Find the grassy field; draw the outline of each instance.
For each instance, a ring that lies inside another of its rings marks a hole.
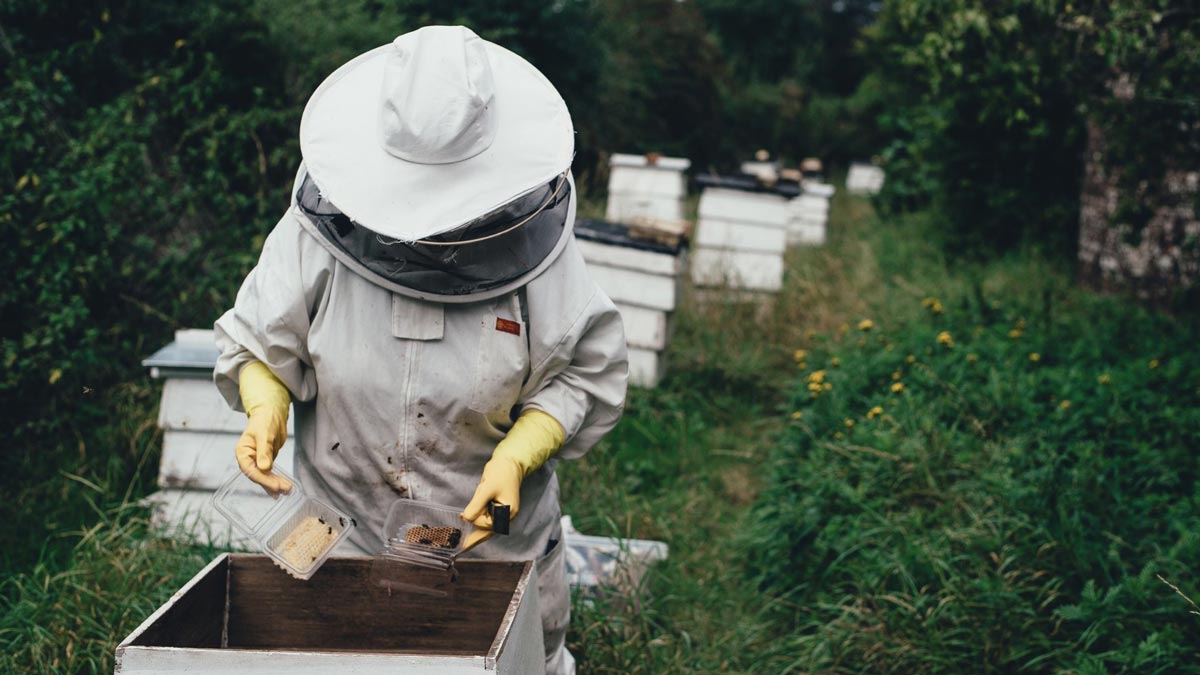
[[[663,540],[670,544],[670,559],[650,571],[640,595],[576,602],[569,643],[585,673],[953,672],[945,664],[960,664],[966,624],[987,616],[984,612],[945,613],[936,573],[906,594],[871,580],[893,579],[904,531],[927,523],[944,537],[910,537],[914,547],[940,545],[1006,523],[1014,508],[969,501],[971,493],[986,495],[991,473],[964,475],[949,432],[977,424],[980,411],[963,405],[910,409],[888,441],[908,449],[881,449],[872,437],[847,436],[850,418],[862,434],[874,420],[867,391],[890,385],[891,360],[932,329],[928,299],[936,296],[950,314],[968,311],[972,297],[1002,298],[1013,308],[1063,307],[1077,329],[1094,316],[1118,322],[1160,319],[1073,291],[1066,271],[1026,255],[983,265],[947,261],[920,216],[880,223],[866,201],[839,194],[834,203],[828,247],[790,252],[786,288],[766,312],[749,306],[685,307],[678,315],[668,378],[657,391],[632,391],[624,420],[586,459],[561,467],[564,508],[583,532]],[[94,493],[99,524],[81,533],[67,562],[54,558],[5,582],[0,627],[0,672],[110,672],[112,647],[214,553],[150,539],[140,513],[132,507],[103,507],[123,500],[126,486],[77,485]],[[1060,601],[1048,603],[1051,625],[1013,622],[997,615],[995,625],[1014,632],[991,635],[992,644],[1034,651],[1021,660],[979,662],[994,672],[1056,672],[1037,657],[1039,630],[1057,630],[1079,652],[1125,649],[1112,633],[1130,625],[1141,660],[1098,657],[1066,672],[1141,672],[1137,668],[1196,662],[1195,654],[1157,647],[1198,635],[1186,600],[1152,577],[1139,585],[1105,599],[1106,584],[1092,584],[1093,607],[1053,617],[1087,587],[1082,578],[1065,580]],[[977,574],[984,583],[972,586],[965,566],[953,587],[961,605],[1018,609],[1026,605],[986,602],[1003,594],[1008,571],[1038,572],[1002,557],[991,563],[1002,571]],[[793,519],[799,528],[809,517],[855,529],[823,530],[819,546],[774,519],[773,507],[813,495],[840,495]],[[1029,315],[1029,331],[1052,364],[1101,346],[1062,331],[1037,333],[1040,316]],[[1180,383],[1194,377],[1193,360],[1158,353],[1154,334],[1142,334],[1137,360],[1158,358]],[[809,400],[813,371],[827,370],[830,382],[862,393]],[[1026,405],[1024,397],[980,386],[970,400],[1002,408]],[[1192,598],[1198,585],[1185,564],[1159,565]],[[1080,541],[1120,534],[1067,520],[1062,528]],[[937,522],[913,504],[947,504],[958,528]],[[1113,370],[1130,399],[1154,381]],[[1197,497],[1184,494],[1169,527],[1185,526]],[[1155,639],[1134,633],[1155,620],[1174,631]],[[803,575],[820,572],[833,581],[815,594]],[[1040,389],[1028,405],[1062,411]],[[816,435],[828,453],[817,457],[801,439]],[[893,488],[904,490],[900,501],[878,502],[879,494]],[[137,423],[127,436],[152,446]],[[836,378],[831,360],[840,355],[849,361]],[[1117,581],[1133,561],[1107,568]],[[1113,624],[1094,627],[1107,611],[1117,618]],[[888,457],[901,452],[918,453],[899,464]],[[1134,556],[1134,549],[1111,544],[1117,555]],[[966,449],[985,454],[992,446],[982,442]],[[117,443],[112,454],[124,458],[131,450]],[[1062,419],[1042,416],[1038,422],[1050,428]],[[913,389],[936,380],[905,379]],[[945,429],[942,445],[924,442]],[[154,419],[148,407],[130,419]],[[1180,479],[1190,485],[1195,460]],[[1012,465],[992,461],[986,466],[1011,471]],[[970,339],[954,326],[960,348]],[[870,332],[857,329],[864,318],[873,321]],[[890,351],[879,338],[897,342]]]

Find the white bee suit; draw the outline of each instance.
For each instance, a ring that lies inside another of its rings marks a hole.
[[[231,406],[241,411],[237,379],[242,365],[260,360],[287,386],[295,402],[295,473],[305,490],[355,516],[358,526],[348,538],[358,554],[374,554],[381,548],[384,517],[392,501],[403,497],[463,508],[471,499],[484,466],[523,408],[539,409],[561,422],[567,439],[555,457],[523,480],[519,513],[508,536],[494,536],[467,557],[537,561],[548,673],[572,672],[574,662],[563,646],[570,607],[563,562],[556,460],[579,458],[615,425],[621,414],[626,391],[627,357],[622,322],[613,304],[590,278],[570,232],[574,218],[573,200],[562,245],[553,261],[521,289],[478,302],[439,304],[397,293],[338,259],[295,204],[268,235],[257,266],[245,279],[234,306],[214,324],[220,353],[214,380]]]

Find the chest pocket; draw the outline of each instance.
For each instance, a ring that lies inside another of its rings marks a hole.
[[[526,320],[520,295],[515,293],[490,303],[490,310],[482,313],[479,328],[480,333],[475,362],[474,380],[469,408],[486,416],[495,424],[506,426],[511,423],[512,410],[516,405],[530,368],[529,345]]]

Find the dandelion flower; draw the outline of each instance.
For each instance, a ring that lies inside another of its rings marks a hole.
[[[795,361],[800,362],[804,361],[807,355],[807,351],[803,349],[796,349],[793,355]]]
[[[907,364],[911,364],[915,363],[916,359],[914,355],[910,354],[906,356],[905,361]]]
[[[1149,361],[1148,366],[1151,369],[1155,369],[1159,367],[1160,363],[1158,359],[1153,359]]]
[[[954,344],[951,333],[947,331],[943,331],[937,334],[936,342],[949,348],[953,348]]]
[[[832,367],[839,367],[841,362],[839,358],[837,357],[833,357],[830,362]]]
[[[1022,331],[1026,328],[1026,324],[1025,319],[1021,318],[1016,321],[1014,325],[1015,329]]]
[[[978,361],[978,355],[974,353],[969,353],[965,359],[970,363],[974,363]]]
[[[1060,403],[1060,407],[1065,410],[1066,409],[1070,408],[1071,404],[1070,400],[1065,399]]]
[[[1008,334],[1011,339],[1019,339],[1023,334],[1022,330],[1017,329],[1013,329]]]
[[[1111,378],[1109,374],[1105,373],[1098,376],[1097,381],[1099,384],[1106,385],[1111,383]]]
[[[808,389],[813,392],[820,392],[823,388],[821,384],[817,382],[810,382],[808,385]]]
[[[844,437],[843,433],[839,431],[840,432],[835,432],[834,437],[835,439],[840,440]]]
[[[798,420],[802,419],[803,415],[803,411],[796,411],[792,413],[791,414],[791,419],[794,420]]]
[[[869,331],[873,329],[874,325],[873,321],[869,319],[864,319],[859,322],[857,326],[859,330],[864,332]]]
[[[816,370],[809,374],[807,377],[808,382],[820,384],[820,383],[824,382],[826,371],[824,370]]]
[[[800,370],[806,370],[808,366],[806,362],[799,362],[796,367]]]
[[[867,419],[873,419],[874,417],[881,416],[884,412],[882,406],[874,406],[868,411],[867,415]]]
[[[848,332],[850,328],[848,324],[844,323],[839,326],[839,331],[840,333],[844,333]]]
[[[905,385],[901,382],[896,382],[891,385],[891,391],[894,393],[899,393],[904,391]]]
[[[1041,357],[1039,353],[1035,352],[1030,353],[1028,357],[1031,362],[1039,362]]]
[[[894,345],[890,342],[886,344],[885,349],[886,351],[890,352],[894,350]]]
[[[832,389],[833,385],[827,382],[823,384],[823,389],[827,391]]]
[[[844,421],[845,426],[849,429],[854,427],[855,423],[854,419],[846,418]]]
[[[900,380],[901,378],[901,374],[899,371],[895,371],[892,375],[892,379],[896,381]]]

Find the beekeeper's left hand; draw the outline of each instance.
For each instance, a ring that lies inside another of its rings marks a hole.
[[[505,437],[497,446],[484,468],[480,482],[470,502],[461,514],[462,518],[479,528],[467,536],[463,552],[492,536],[492,520],[487,511],[488,504],[494,501],[510,507],[510,520],[517,516],[520,506],[520,486],[525,477],[545,463],[564,444],[565,432],[561,424],[550,415],[535,408],[524,411]]]

